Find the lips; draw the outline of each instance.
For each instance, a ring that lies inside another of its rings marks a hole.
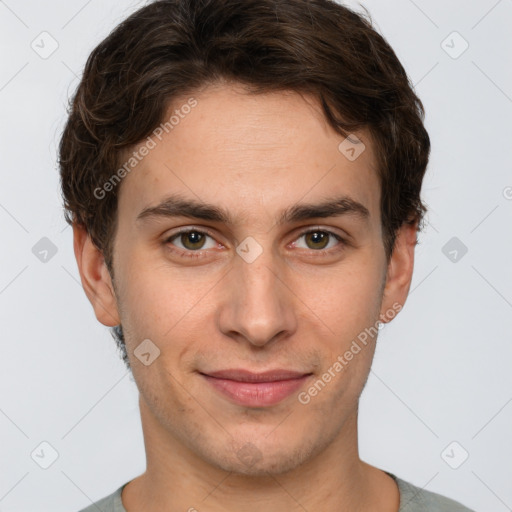
[[[277,404],[298,390],[310,378],[311,373],[281,369],[270,370],[265,372],[256,373],[243,369],[227,369],[220,371],[201,373],[202,377],[212,386],[214,390],[232,402],[247,407],[263,407]]]
[[[308,373],[305,372],[293,371],[282,369],[270,370],[265,372],[257,373],[242,369],[229,369],[213,372],[208,372],[207,375],[217,378],[231,380],[241,382],[270,382],[294,379],[302,377]]]

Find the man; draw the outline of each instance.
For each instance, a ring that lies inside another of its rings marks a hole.
[[[423,124],[423,108],[394,52],[366,19],[329,0],[161,0],[138,10],[92,52],[75,96],[60,147],[61,178],[68,221],[73,224],[75,252],[83,286],[100,323],[111,327],[140,392],[140,407],[147,459],[147,471],[86,510],[119,511],[378,511],[469,510],[454,501],[420,489],[359,459],[357,429],[358,401],[368,377],[380,325],[394,319],[406,301],[413,271],[414,251],[425,208],[419,196],[431,145]]]

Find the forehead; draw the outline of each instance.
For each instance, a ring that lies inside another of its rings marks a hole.
[[[367,131],[356,132],[363,145],[357,147],[357,158],[353,159],[354,153],[344,153],[348,141],[329,126],[320,107],[313,98],[288,91],[251,95],[240,85],[211,86],[211,87],[174,101],[165,117],[166,127],[150,137],[131,150],[137,152],[145,145],[151,148],[124,179],[119,194],[119,213],[130,211],[135,217],[143,208],[157,203],[170,194],[178,194],[211,204],[217,204],[238,214],[248,222],[255,222],[263,219],[262,215],[272,218],[273,213],[302,201],[310,203],[334,195],[348,195],[366,206],[373,218],[378,219],[380,194],[373,143]]]

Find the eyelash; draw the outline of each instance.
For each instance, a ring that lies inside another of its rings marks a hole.
[[[345,246],[349,244],[343,237],[331,231],[317,227],[313,227],[301,232],[293,242],[308,234],[315,232],[325,233],[334,238],[339,242],[336,246],[328,249],[308,250],[316,254],[316,257],[328,256],[333,252],[341,250],[340,246]],[[208,236],[215,240],[214,234],[203,228],[200,229],[187,227],[181,229],[165,239],[163,244],[167,246],[172,245],[172,241],[183,234],[194,232]],[[198,258],[202,257],[203,253],[211,249],[185,250],[174,247],[170,251],[177,252],[179,257]]]

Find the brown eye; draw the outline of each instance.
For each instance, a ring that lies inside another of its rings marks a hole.
[[[330,237],[329,233],[321,231],[315,231],[304,234],[305,238],[306,244],[310,249],[323,249],[327,246]]]
[[[207,233],[194,229],[187,230],[183,230],[171,236],[165,240],[164,244],[170,244],[182,250],[190,253],[204,249],[213,249],[218,245],[213,237]]]
[[[191,232],[181,233],[180,238],[181,244],[187,249],[193,250],[197,250],[203,248],[206,238],[205,234],[197,231],[189,231]]]
[[[305,231],[298,237],[294,243],[294,247],[302,249],[311,249],[315,251],[327,251],[340,245],[340,249],[344,244],[344,240],[339,235],[327,230],[315,229],[313,230]]]

